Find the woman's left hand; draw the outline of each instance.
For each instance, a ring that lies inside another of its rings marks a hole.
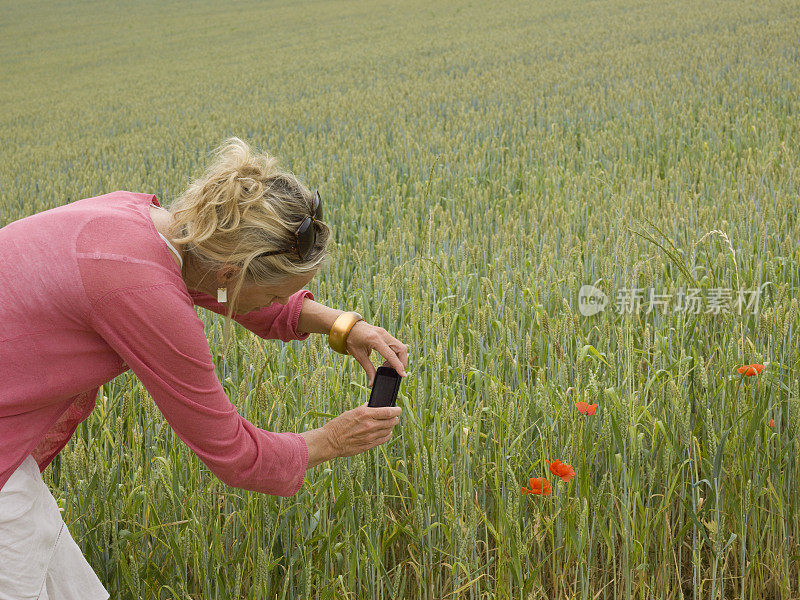
[[[386,359],[384,364],[392,367],[402,376],[406,375],[405,369],[408,363],[408,347],[394,337],[383,328],[372,325],[363,320],[357,322],[351,329],[346,339],[346,349],[361,365],[366,371],[368,378],[368,386],[373,386],[376,370],[370,359],[371,351],[375,350]]]

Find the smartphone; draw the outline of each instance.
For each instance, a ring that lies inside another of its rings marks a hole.
[[[368,404],[369,407],[379,407],[394,406],[395,404],[400,385],[401,377],[394,368],[387,366],[379,366],[373,384]]]

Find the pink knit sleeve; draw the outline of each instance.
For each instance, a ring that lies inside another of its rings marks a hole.
[[[233,319],[260,337],[266,339],[279,339],[284,341],[308,339],[309,332],[298,333],[297,326],[304,298],[315,299],[311,291],[307,290],[300,290],[290,297],[286,305],[276,304],[240,315],[234,314]],[[228,306],[218,302],[206,293],[194,290],[188,290],[194,304],[225,316]]]
[[[302,485],[308,461],[308,450],[304,437],[293,432],[275,433],[258,428],[240,415],[227,396],[216,374],[203,324],[197,315],[189,297],[171,282],[142,287],[123,289],[105,297],[93,307],[90,317],[93,327],[118,354],[142,382],[169,424],[180,438],[220,480],[231,486],[281,496],[293,496]]]

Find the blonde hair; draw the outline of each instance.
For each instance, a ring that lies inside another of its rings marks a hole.
[[[274,284],[282,279],[311,272],[327,264],[329,257],[327,246],[330,236],[330,228],[318,219],[312,226],[317,229],[315,243],[303,262],[292,249],[296,243],[295,233],[305,218],[312,213],[314,194],[293,175],[278,168],[278,159],[266,153],[254,154],[247,143],[236,137],[231,137],[215,150],[216,157],[201,176],[191,182],[189,186],[168,208],[173,217],[169,231],[176,243],[185,245],[183,276],[189,261],[201,272],[211,274],[228,263],[241,267],[229,290],[224,339],[227,344],[233,307],[245,282],[261,285]],[[282,254],[258,257],[262,253],[273,250],[288,250]]]

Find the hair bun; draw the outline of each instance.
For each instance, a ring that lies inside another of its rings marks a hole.
[[[249,280],[264,282],[302,273],[318,267],[327,259],[326,246],[331,232],[323,222],[315,223],[316,238],[315,250],[300,265],[291,253],[259,258],[265,250],[288,248],[295,243],[294,234],[310,209],[313,193],[293,175],[278,168],[278,158],[265,153],[254,154],[247,143],[238,138],[230,138],[216,149],[216,158],[205,170],[202,176],[194,180],[173,204],[173,220],[177,231],[181,232],[176,241],[192,248],[191,258],[203,269],[212,270],[227,262],[241,265]],[[235,292],[229,296],[235,298]]]

